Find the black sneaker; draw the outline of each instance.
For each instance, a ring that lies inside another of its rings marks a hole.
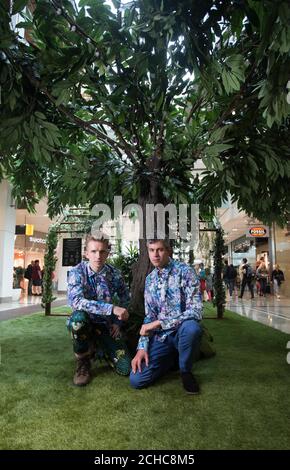
[[[199,394],[200,390],[200,388],[195,378],[191,372],[183,372],[185,373],[181,373],[181,375],[183,386],[185,390],[188,394]]]

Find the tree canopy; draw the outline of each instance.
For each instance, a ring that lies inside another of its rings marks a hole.
[[[204,211],[210,212],[230,195],[248,213],[266,221],[276,220],[283,222],[290,205],[290,162],[289,105],[286,99],[290,75],[290,6],[288,1],[253,0],[138,0],[129,2],[94,0],[71,1],[67,0],[36,1],[14,0],[12,10],[6,1],[0,5],[0,77],[1,97],[0,120],[0,176],[12,180],[15,198],[24,200],[31,208],[37,199],[47,194],[50,214],[59,213],[64,206],[101,202],[111,204],[114,195],[122,195],[125,202],[138,202],[142,196],[155,201],[199,202]],[[18,27],[26,30],[29,41],[24,41],[11,24],[11,16],[20,12],[23,18]],[[197,159],[202,159],[206,168],[202,176],[192,174]]]

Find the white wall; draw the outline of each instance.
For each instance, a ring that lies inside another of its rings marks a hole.
[[[1,196],[0,201],[0,303],[11,299],[13,292],[13,275],[14,253],[15,224],[16,222],[16,212],[11,196],[11,186],[7,181],[3,180],[0,184],[0,192]]]

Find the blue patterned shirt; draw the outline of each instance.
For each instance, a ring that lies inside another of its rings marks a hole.
[[[183,263],[170,259],[169,263],[162,269],[155,268],[146,278],[145,287],[145,315],[144,324],[150,323],[157,320],[161,321],[161,328],[154,331],[160,341],[164,341],[167,335],[177,329],[184,320],[190,319],[201,320],[202,316],[203,307],[200,289],[200,282],[194,269]],[[138,345],[138,349],[148,350],[149,336],[141,336]]]
[[[100,272],[94,272],[90,267],[88,262],[82,262],[70,270],[68,284],[68,304],[75,310],[82,310],[87,312],[93,321],[107,323],[112,321],[113,323],[122,324],[115,315],[112,315],[113,303],[117,295],[117,305],[122,307],[127,308],[129,301],[129,292],[119,270],[106,263]]]

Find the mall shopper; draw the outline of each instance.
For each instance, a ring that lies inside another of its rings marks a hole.
[[[229,294],[232,298],[232,296],[235,286],[237,275],[237,271],[233,264],[230,264],[227,269],[227,273],[226,273],[228,284],[229,292]]]
[[[258,296],[262,295],[261,294],[261,285],[259,280],[256,274],[256,291]],[[258,269],[261,263],[261,261],[259,260],[257,260],[256,263],[255,273],[257,273],[257,269]]]
[[[266,296],[267,283],[268,279],[268,272],[264,259],[264,257],[261,257],[259,266],[256,271],[256,276],[259,281],[260,285],[260,295],[262,296]]]
[[[282,270],[280,268],[279,264],[275,264],[274,266],[274,270],[272,271],[271,280],[273,283],[274,291],[274,295],[278,298],[276,299],[280,299],[280,288],[283,281],[284,283],[285,279],[284,274]]]
[[[198,275],[200,283],[200,289],[203,301],[207,300],[208,296],[207,297],[206,279],[206,271],[203,263],[200,263],[198,271]]]
[[[229,286],[228,283],[228,260],[224,260],[224,265],[222,273],[222,277],[225,287],[226,291],[227,290]]]
[[[206,271],[206,290],[208,298],[207,300],[210,301],[212,301],[214,296],[213,283],[213,276],[211,273],[210,268],[206,268],[205,273]]]
[[[76,359],[76,371],[72,382],[77,386],[86,386],[91,379],[91,359],[95,358],[96,354],[102,355],[119,375],[129,375],[131,359],[122,336],[121,329],[123,322],[128,320],[128,313],[126,308],[129,302],[129,292],[119,271],[112,266],[106,263],[110,250],[109,242],[106,238],[99,239],[89,236],[86,241],[85,255],[88,261],[83,261],[72,269],[69,274],[68,287],[68,298],[69,304],[74,310],[68,321],[67,325],[72,337],[74,354]],[[118,305],[113,305],[113,301],[117,295]]]
[[[254,293],[253,284],[254,274],[252,268],[248,262],[247,258],[243,258],[241,268],[242,277],[241,292],[239,298],[243,298],[244,291],[246,286],[247,285],[251,294],[251,298],[253,299],[254,297]]]
[[[30,264],[27,267],[25,271],[24,277],[28,280],[28,292],[27,290],[28,295],[32,295],[32,275],[34,263],[33,259]]]
[[[32,276],[31,274],[32,282],[32,295],[42,296],[41,295],[42,287],[42,280],[41,269],[39,264],[39,260],[35,260],[34,263],[34,265],[32,267]]]

